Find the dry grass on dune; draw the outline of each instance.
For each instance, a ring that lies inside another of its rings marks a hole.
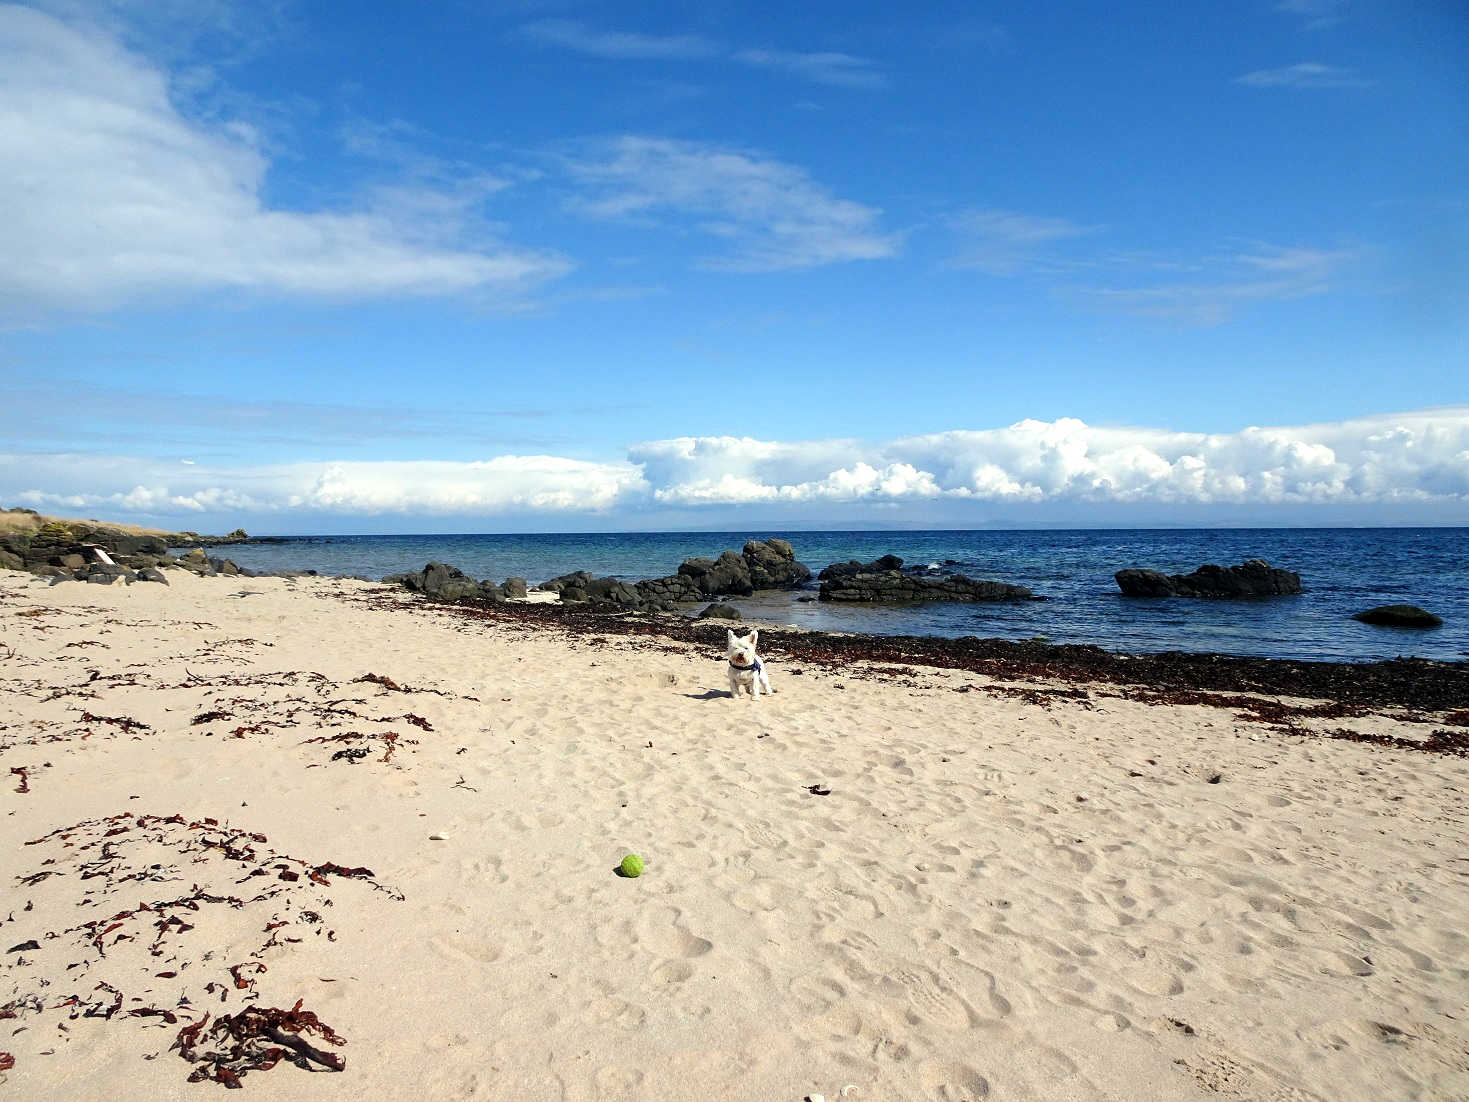
[[[71,526],[102,526],[132,535],[145,535],[163,537],[176,534],[168,530],[94,519],[65,518],[26,512],[0,511],[0,536],[38,531],[45,524],[53,522]]]

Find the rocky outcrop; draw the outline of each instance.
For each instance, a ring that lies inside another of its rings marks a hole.
[[[385,583],[402,585],[411,590],[441,601],[456,601],[474,598],[494,601],[506,599],[504,589],[489,582],[478,582],[455,567],[437,561],[428,563],[421,572],[391,575],[383,579]]]
[[[1237,566],[1221,567],[1212,564],[1204,565],[1188,575],[1165,575],[1156,570],[1130,568],[1118,571],[1114,577],[1124,596],[1135,597],[1186,597],[1224,599],[1248,599],[1297,594],[1302,591],[1299,574],[1275,567],[1262,560],[1252,559]]]
[[[889,554],[868,563],[862,563],[854,559],[844,563],[833,563],[822,569],[816,577],[821,581],[861,574],[869,574],[901,569],[904,562],[902,558]]]
[[[1029,600],[1039,599],[1027,588],[994,581],[971,579],[964,575],[937,577],[917,576],[895,568],[885,570],[842,573],[828,577],[821,584],[819,598],[825,601],[880,603],[907,603],[931,601],[976,602]]]
[[[735,595],[748,595],[757,590],[794,588],[811,579],[811,572],[805,565],[796,561],[792,545],[783,539],[774,538],[764,541],[747,541],[740,554],[728,549],[716,559],[692,558],[679,565],[679,575],[689,578],[700,596]]]
[[[1440,627],[1443,623],[1442,618],[1417,606],[1407,605],[1389,605],[1377,607],[1354,614],[1352,619],[1372,625],[1422,629]]]

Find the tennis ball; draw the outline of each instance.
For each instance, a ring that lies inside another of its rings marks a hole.
[[[642,858],[634,854],[628,854],[623,859],[620,865],[620,872],[624,877],[633,878],[640,877],[644,870],[644,863]]]

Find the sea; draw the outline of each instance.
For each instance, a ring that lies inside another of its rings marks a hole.
[[[782,536],[814,574],[830,563],[898,555],[909,566],[934,564],[941,570],[1028,587],[1045,601],[987,604],[930,603],[896,606],[850,606],[816,600],[816,587],[731,600],[748,620],[826,631],[1043,641],[1093,645],[1125,653],[1202,652],[1311,660],[1368,661],[1410,656],[1440,661],[1469,661],[1469,528],[1230,529],[899,531],[758,531],[638,533],[306,536],[222,547],[215,552],[256,571],[292,569],[377,579],[440,560],[482,581],[524,577],[533,584],[578,569],[631,581],[674,574],[682,560],[741,548],[747,540]],[[1300,574],[1304,593],[1252,601],[1123,598],[1112,575],[1127,566],[1187,574],[1203,564],[1233,565],[1255,557]],[[1414,604],[1443,617],[1442,628],[1412,630],[1371,626],[1351,619],[1356,612],[1384,604]]]

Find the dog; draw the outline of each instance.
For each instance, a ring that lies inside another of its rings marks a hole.
[[[767,695],[774,693],[763,660],[756,655],[758,631],[752,629],[748,636],[737,636],[731,631],[727,631],[727,643],[728,671],[730,698],[736,700],[742,687],[749,693],[752,699],[758,699],[762,688]]]

